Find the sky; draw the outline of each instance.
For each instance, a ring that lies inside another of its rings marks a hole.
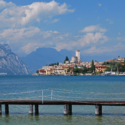
[[[58,52],[62,49],[72,50],[70,51],[80,50],[82,56],[90,56],[101,57],[105,56],[113,58],[117,58],[119,55],[124,57],[125,49],[125,15],[125,0],[65,0],[7,0],[0,0],[0,44],[9,44],[13,52],[14,52],[20,56],[24,56],[30,53],[40,47],[55,48]]]

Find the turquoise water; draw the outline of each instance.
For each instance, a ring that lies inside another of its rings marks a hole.
[[[42,102],[42,91],[41,91],[43,88],[43,92],[44,100],[51,100],[51,92],[53,92],[52,97],[53,100],[118,100],[125,101],[125,76],[0,76],[0,100],[36,100],[41,100]],[[39,106],[40,115],[38,116],[33,115],[33,116],[28,115],[29,110],[29,106],[11,105],[9,106],[10,112],[9,116],[5,116],[4,109],[4,105],[2,105],[2,111],[3,113],[1,117],[0,115],[0,125],[38,125],[42,124],[47,125],[78,125],[92,125],[123,125],[125,122],[125,107],[123,106],[103,106],[103,113],[101,117],[99,117],[95,116],[94,111],[95,113],[95,107],[93,106],[73,106],[73,115],[71,116],[64,116],[63,113],[64,107],[63,105],[59,106]],[[33,91],[35,90],[41,90],[39,91]]]

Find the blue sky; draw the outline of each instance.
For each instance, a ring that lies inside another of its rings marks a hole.
[[[80,0],[76,1],[70,0],[10,0],[0,0],[0,42],[1,44],[8,43],[11,47],[14,52],[21,56],[28,54],[33,51],[40,47],[49,47],[57,49],[59,52],[61,49],[65,49],[75,51],[76,49],[80,49],[83,56],[98,56],[96,57],[103,56],[109,56],[113,58],[119,55],[124,57],[125,49],[125,30],[124,26],[125,18],[125,7],[124,9],[125,1],[123,0]]]

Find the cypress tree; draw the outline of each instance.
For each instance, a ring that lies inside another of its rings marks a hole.
[[[91,68],[91,72],[95,72],[95,67],[93,59],[92,61]]]
[[[65,61],[69,61],[69,59],[67,55],[64,61],[65,64]]]

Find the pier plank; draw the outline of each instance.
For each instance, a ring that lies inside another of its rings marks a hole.
[[[34,104],[43,105],[63,105],[67,104],[76,105],[97,105],[112,106],[125,106],[125,101],[78,101],[80,100],[76,101],[43,101],[43,102],[42,104],[42,100],[0,100],[0,104],[4,104],[15,105],[27,105],[31,104],[36,105]]]

